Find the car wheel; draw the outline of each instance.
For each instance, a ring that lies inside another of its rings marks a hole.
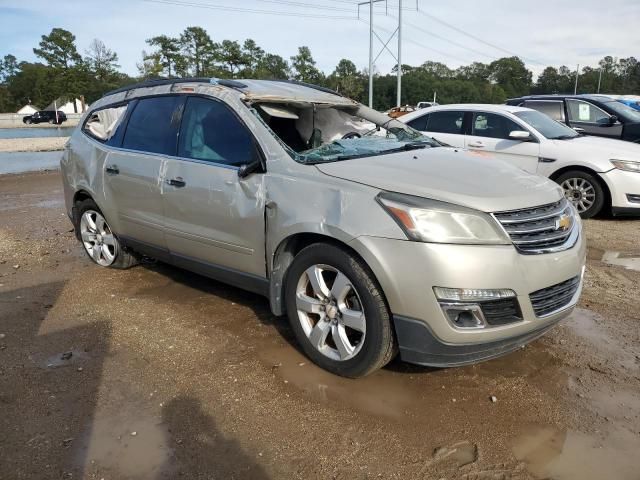
[[[386,365],[393,357],[396,351],[395,340],[389,311],[381,289],[370,270],[364,262],[346,250],[330,244],[318,243],[307,247],[298,253],[289,269],[285,286],[285,295],[288,317],[297,339],[306,355],[319,366],[338,375],[354,378],[362,377]]]
[[[581,171],[571,171],[563,173],[555,180],[564,190],[565,197],[573,203],[582,218],[590,218],[598,214],[603,208],[605,201],[605,194],[600,182],[594,175]]]
[[[130,253],[123,249],[117,237],[113,232],[99,209],[93,200],[89,199],[77,203],[76,207],[78,218],[76,228],[80,239],[87,254],[91,260],[100,266],[123,269],[131,267],[137,263],[137,259]]]
[[[27,119],[26,118],[25,123],[29,125],[32,124],[32,120],[31,119]]]

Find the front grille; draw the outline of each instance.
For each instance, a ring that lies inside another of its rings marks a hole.
[[[534,292],[529,295],[534,311],[537,317],[542,317],[564,308],[569,304],[577,291],[580,283],[580,275],[566,281]]]
[[[509,235],[516,248],[523,253],[544,253],[550,250],[558,250],[567,243],[573,231],[576,227],[572,209],[568,201],[564,198],[555,203],[532,208],[495,213],[494,217],[498,220]],[[563,227],[561,222],[568,222],[568,227]],[[570,248],[572,244],[565,247]]]
[[[487,301],[480,303],[481,309],[487,323],[492,326],[499,326],[504,325],[522,320],[522,316],[517,299],[515,298],[507,298],[503,299]]]

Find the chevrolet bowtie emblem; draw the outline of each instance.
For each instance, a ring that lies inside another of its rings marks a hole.
[[[563,214],[556,220],[555,225],[555,229],[558,230],[562,231],[566,231],[570,229],[572,223],[571,221],[571,217],[565,214]]]

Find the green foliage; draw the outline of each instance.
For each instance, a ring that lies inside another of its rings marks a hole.
[[[298,47],[298,54],[291,57],[292,74],[293,79],[304,82],[316,84],[322,84],[324,80],[324,74],[316,67],[316,63],[312,56],[310,49],[306,46]]]
[[[75,36],[69,31],[59,28],[53,28],[49,35],[43,35],[39,47],[33,49],[34,54],[44,60],[50,67],[63,69],[67,70],[77,64],[81,63],[82,59],[75,46]]]
[[[73,33],[60,28],[53,28],[49,34],[43,36],[34,52],[44,63],[19,62],[14,56],[9,54],[0,59],[0,111],[13,111],[30,102],[41,108],[58,98],[69,99],[83,95],[89,104],[108,91],[136,81],[161,77],[194,77],[293,79],[328,87],[364,103],[368,101],[368,76],[366,71],[359,71],[351,60],[342,58],[328,77],[318,68],[309,48],[303,45],[288,61],[282,56],[267,52],[250,38],[242,42],[226,39],[216,42],[203,27],[189,26],[177,37],[159,35],[145,40],[151,50],[142,52],[138,79],[119,72],[118,55],[97,38],[88,46],[83,59],[78,52]],[[522,60],[516,57],[499,59],[489,64],[479,62],[453,69],[442,63],[428,60],[417,66],[402,64],[402,104],[415,104],[420,101],[430,101],[437,92],[437,101],[444,104],[464,102],[487,103],[502,103],[508,98],[531,93],[573,93],[576,71],[565,66],[545,68],[535,82]],[[619,59],[606,55],[596,68],[584,67],[580,73],[578,93],[594,93],[601,77],[600,91],[604,93],[640,94],[640,63],[633,57]],[[374,108],[385,110],[396,104],[397,65],[387,75],[374,75]]]

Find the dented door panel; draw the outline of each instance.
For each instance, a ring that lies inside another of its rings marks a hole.
[[[191,258],[201,262],[217,265],[266,278],[264,240],[264,174],[255,174],[243,179],[238,178],[238,168],[191,160],[168,159],[163,174],[162,193],[165,221],[165,231],[168,248],[172,254]],[[171,180],[185,183],[171,186]]]

